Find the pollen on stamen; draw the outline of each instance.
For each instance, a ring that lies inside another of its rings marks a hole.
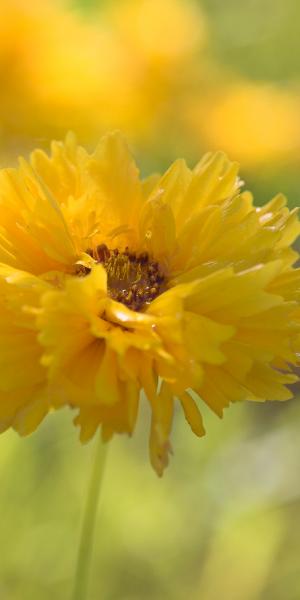
[[[86,252],[98,263],[103,265],[107,273],[108,294],[113,299],[122,303],[132,310],[141,311],[163,291],[165,287],[165,277],[160,268],[158,262],[152,260],[147,252],[143,252],[138,254],[127,247],[121,251],[117,248],[113,249],[109,249],[105,244],[100,244],[93,250],[88,248]],[[87,273],[81,270],[79,275],[83,276]]]

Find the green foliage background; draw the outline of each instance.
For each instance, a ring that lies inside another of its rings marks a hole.
[[[203,406],[207,436],[199,440],[191,434],[181,414],[176,415],[173,437],[174,456],[164,478],[160,481],[148,465],[147,446],[149,415],[144,401],[137,432],[133,439],[117,438],[110,444],[102,492],[92,569],[90,600],[300,600],[300,488],[299,471],[300,449],[299,423],[300,411],[299,399],[285,403],[231,405],[221,422]],[[36,433],[23,440],[12,432],[0,436],[0,468],[1,478],[0,507],[1,521],[0,600],[67,600],[71,589],[83,507],[95,448],[93,442],[86,446],[80,446],[70,411],[62,411],[50,416]],[[256,80],[276,80],[282,83],[299,79],[300,67],[300,3],[296,0],[204,0],[201,4],[207,14],[213,34],[213,50],[219,61]],[[290,195],[291,204],[298,204],[300,178],[298,170],[291,172],[286,168],[272,173],[249,173],[246,182],[260,194],[269,197],[280,189]],[[93,9],[93,1],[77,2],[85,12]]]

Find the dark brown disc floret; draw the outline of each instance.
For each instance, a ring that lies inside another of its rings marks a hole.
[[[122,303],[132,310],[141,311],[162,292],[165,286],[165,278],[159,266],[158,262],[152,260],[147,251],[138,254],[127,247],[122,251],[116,248],[111,250],[104,244],[100,244],[93,251],[89,248],[86,252],[98,263],[103,265],[107,273],[107,278],[108,292],[111,298]],[[83,271],[77,274],[84,275]]]

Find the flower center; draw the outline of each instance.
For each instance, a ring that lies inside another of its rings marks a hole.
[[[141,310],[158,296],[163,290],[165,282],[165,278],[161,271],[158,263],[151,260],[147,252],[139,254],[130,251],[127,246],[123,252],[116,249],[110,250],[105,244],[101,244],[94,250],[88,249],[87,253],[91,255],[97,262],[103,265],[107,273],[107,277],[108,293],[111,298],[127,306],[131,309],[137,311]]]

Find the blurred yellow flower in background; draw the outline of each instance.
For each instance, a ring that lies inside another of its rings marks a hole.
[[[174,98],[186,80],[192,58],[202,45],[205,35],[202,14],[194,4],[187,5],[178,0],[169,0],[163,4],[156,0],[128,0],[95,11],[90,19],[83,19],[79,12],[72,11],[61,1],[38,0],[33,6],[22,0],[3,0],[0,7],[0,78],[2,92],[0,102],[0,127],[3,150],[5,145],[5,156],[16,154],[23,148],[46,142],[54,136],[64,136],[66,129],[71,128],[87,143],[94,143],[101,133],[110,128],[122,127],[132,139],[138,142],[153,136],[156,143],[160,125],[167,117]]]
[[[245,165],[255,166],[260,163],[267,165],[280,162],[284,160],[292,163],[300,159],[300,94],[294,90],[281,88],[270,84],[237,80],[230,84],[222,83],[214,90],[208,90],[205,98],[196,95],[188,99],[185,112],[186,124],[189,131],[188,137],[195,140],[195,147],[203,137],[206,144],[213,149],[221,147]]]
[[[67,119],[76,127],[83,106],[87,107],[87,97],[92,96],[95,85],[95,67],[91,68],[91,53],[96,39],[91,40],[93,30],[64,9],[59,3],[40,0],[33,5],[21,0],[4,1],[0,5],[0,78],[1,82],[0,115],[0,125],[2,148],[7,158],[9,152],[17,154],[22,147],[29,145],[37,138],[45,140],[57,130],[64,128]]]
[[[163,3],[158,0],[122,0],[121,2],[109,4],[106,11],[99,12],[99,20],[111,34],[116,46],[127,59],[127,71],[121,65],[116,82],[116,87],[111,89],[111,101],[113,109],[111,126],[123,126],[131,137],[137,141],[148,141],[153,137],[157,145],[160,128],[163,122],[170,121],[170,115],[177,95],[181,95],[185,85],[192,77],[191,70],[203,47],[206,37],[206,27],[202,11],[194,2],[184,3],[180,0],[167,0]]]
[[[196,435],[204,435],[199,403],[201,398],[219,417],[230,402],[245,400],[284,400],[293,396],[287,385],[297,380],[291,369],[297,362],[299,347],[299,270],[294,267],[299,254],[290,247],[300,232],[297,211],[288,211],[284,197],[279,195],[261,208],[254,208],[250,192],[242,192],[236,163],[230,163],[222,153],[206,154],[192,171],[183,160],[178,160],[161,176],[153,176],[143,181],[122,137],[116,133],[105,136],[91,155],[78,145],[71,134],[64,143],[53,142],[50,158],[40,150],[33,151],[29,163],[21,158],[18,169],[3,169],[0,174],[1,234],[0,243],[1,327],[0,386],[1,391],[0,420],[2,430],[12,426],[23,434],[33,431],[48,410],[66,405],[80,410],[75,422],[81,426],[81,439],[86,442],[101,425],[104,440],[110,439],[114,433],[132,433],[135,426],[141,389],[145,392],[152,410],[150,441],[151,462],[160,476],[167,465],[175,398],[179,400],[187,420]]]
[[[212,54],[211,47],[213,41],[208,19],[196,2],[179,0],[124,0],[95,6],[84,16],[61,1],[38,0],[33,6],[22,0],[2,0],[0,8],[0,79],[2,91],[0,101],[0,152],[6,164],[20,152],[44,145],[54,137],[64,137],[66,129],[73,129],[87,145],[94,144],[105,131],[118,128],[123,131],[146,163],[157,164],[179,154],[197,157],[202,150],[222,148],[234,158],[243,162],[244,168],[286,162],[290,167],[299,161],[300,131],[299,107],[300,101],[297,85],[283,87],[278,84],[251,81],[225,69]]]

